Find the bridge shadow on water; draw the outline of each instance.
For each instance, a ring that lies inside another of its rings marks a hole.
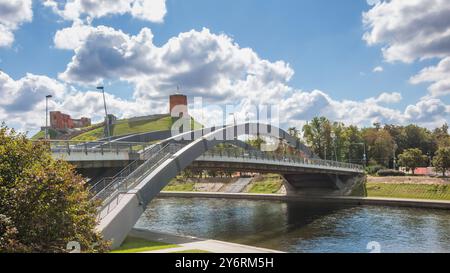
[[[154,200],[149,206],[144,214],[138,222],[136,228],[145,229],[159,232],[193,236],[201,238],[215,239],[256,246],[284,250],[286,245],[297,245],[299,240],[304,240],[312,237],[325,236],[336,227],[330,226],[321,227],[320,223],[322,218],[340,214],[340,210],[350,209],[349,207],[336,204],[326,203],[257,201],[214,199],[191,199],[166,198]],[[318,228],[311,229],[310,224],[319,222]]]

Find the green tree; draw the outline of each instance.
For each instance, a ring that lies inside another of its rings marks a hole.
[[[436,128],[433,132],[433,137],[435,142],[438,146],[439,147],[446,147],[450,146],[450,136],[448,132],[449,128],[448,124],[444,124],[442,127],[438,128]]]
[[[378,128],[367,128],[363,129],[362,134],[365,142],[367,146],[368,156],[368,160],[382,165],[386,167],[388,166],[393,154],[394,144],[392,137],[389,132],[384,129]]]
[[[450,169],[450,147],[443,147],[439,148],[433,160],[433,167],[434,165],[436,171],[438,172],[442,172],[442,173],[445,178],[446,172],[446,171]]]
[[[344,145],[345,153],[345,157],[350,163],[363,164],[364,147],[360,144],[364,141],[362,137],[361,132],[357,126],[350,126],[346,128],[345,127],[344,135],[343,137],[345,141]]]
[[[415,169],[418,167],[423,166],[427,159],[427,157],[423,155],[422,151],[421,150],[417,148],[412,148],[414,149],[409,149],[405,150],[402,154],[399,155],[399,164],[402,166],[407,168],[407,170],[411,170],[414,176]]]
[[[266,144],[266,141],[262,138],[259,136],[248,140],[247,139],[247,144],[248,144],[259,150],[261,150],[261,146],[264,144]]]
[[[291,127],[287,129],[289,130],[288,131],[289,135],[293,136],[294,138],[299,139],[299,129],[298,131],[297,127]]]
[[[24,134],[19,134],[1,124],[0,129],[0,252],[64,252],[68,242],[75,241],[79,242],[83,252],[99,252],[107,250],[107,245],[95,230],[97,223],[97,203],[90,200],[90,192],[86,189],[82,177],[76,174],[73,167],[68,163],[53,159],[46,144],[31,143]]]
[[[344,161],[347,147],[347,141],[345,131],[346,133],[346,129],[344,124],[340,122],[334,122],[332,128],[332,145],[334,148],[333,153],[334,155],[333,160],[342,161]]]
[[[303,135],[308,145],[315,154],[324,159],[330,159],[333,153],[332,138],[331,134],[332,132],[332,125],[330,121],[324,117],[316,117],[309,123],[303,126]]]

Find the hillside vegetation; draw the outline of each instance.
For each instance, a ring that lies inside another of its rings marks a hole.
[[[112,136],[117,136],[157,131],[170,130],[173,124],[177,120],[167,115],[155,118],[143,119],[142,120],[135,118],[131,119],[127,119],[117,120],[111,129],[112,131]],[[79,141],[94,141],[99,139],[104,138],[104,131],[103,126],[100,127],[96,126],[92,126],[92,129],[73,138],[70,140]],[[193,120],[191,126],[195,129],[201,128],[200,124]],[[43,138],[44,133],[40,132],[34,136],[33,135],[33,139]],[[56,134],[52,134],[51,137],[53,140],[56,136]]]

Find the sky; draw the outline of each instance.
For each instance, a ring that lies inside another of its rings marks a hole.
[[[233,105],[235,114],[241,119],[255,105],[274,105],[278,108],[282,127],[300,126],[315,116],[323,115],[333,120],[360,126],[369,126],[376,122],[394,124],[417,124],[431,129],[450,121],[450,0],[363,0],[343,1],[321,0],[215,0],[69,0],[65,1],[43,0],[0,0],[0,119],[9,126],[32,134],[45,124],[45,95],[52,94],[48,108],[65,112],[76,118],[86,116],[98,121],[103,119],[102,97],[95,86],[105,85],[109,111],[121,118],[168,112],[167,97],[178,89],[189,97],[191,103],[194,97],[202,98],[204,105]],[[220,122],[221,113],[212,110],[202,114],[194,111],[193,116],[205,124]]]

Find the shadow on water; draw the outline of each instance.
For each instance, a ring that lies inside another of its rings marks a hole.
[[[450,213],[446,211],[380,207],[351,207],[328,203],[324,204],[318,203],[260,201],[213,199],[194,199],[168,198],[154,200],[139,221],[136,227],[153,231],[167,233],[228,241],[290,252],[367,252],[366,245],[372,241],[378,241],[385,252],[450,252]]]

